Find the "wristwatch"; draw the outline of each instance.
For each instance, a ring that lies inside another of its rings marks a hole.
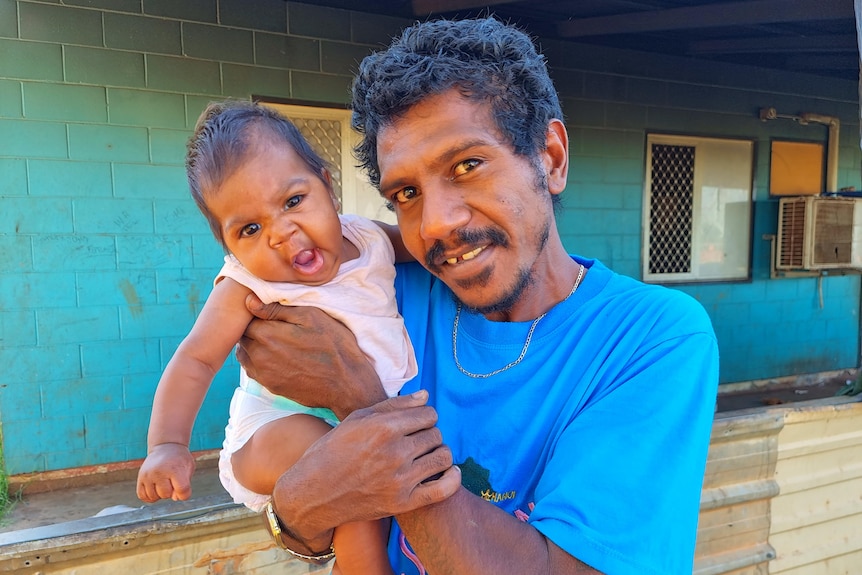
[[[322,565],[332,560],[335,556],[335,550],[331,544],[327,551],[314,555],[308,555],[297,552],[289,548],[284,542],[282,538],[282,532],[290,537],[290,532],[283,524],[275,512],[271,501],[265,505],[262,515],[269,532],[277,546],[292,556],[304,562],[318,565]]]

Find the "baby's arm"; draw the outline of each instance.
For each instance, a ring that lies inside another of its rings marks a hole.
[[[395,225],[390,224],[383,222],[374,220],[374,223],[380,227],[388,237],[393,246],[395,253],[395,259],[396,263],[411,262],[416,260],[407,250],[404,244],[399,228]]]
[[[195,465],[188,447],[194,421],[214,376],[242,335],[252,317],[244,304],[249,289],[226,277],[214,287],[192,329],[182,342],[168,364],[159,382],[155,395],[148,436],[148,454],[138,476],[137,497],[146,502],[153,502],[163,498],[186,499],[191,495],[190,479]]]

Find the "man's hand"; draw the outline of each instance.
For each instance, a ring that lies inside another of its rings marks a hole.
[[[274,508],[294,536],[310,550],[327,549],[332,528],[347,522],[377,519],[412,510],[445,500],[459,490],[461,479],[460,470],[452,464],[451,451],[443,444],[440,431],[436,428],[437,414],[433,408],[426,405],[427,392],[422,391],[409,395],[390,398],[369,408],[357,410],[319,440],[278,480],[273,495]]]
[[[356,409],[372,405],[387,398],[378,376],[360,349],[352,332],[340,322],[315,307],[288,307],[275,303],[264,305],[254,294],[247,296],[246,305],[254,317],[240,341],[236,356],[249,375],[273,393],[287,397],[309,407],[325,407],[331,409],[341,420]]]
[[[137,495],[140,500],[150,504],[162,499],[187,500],[191,495],[191,478],[195,468],[195,461],[188,448],[184,445],[173,443],[165,443],[153,447],[144,462],[138,474],[137,487]]]

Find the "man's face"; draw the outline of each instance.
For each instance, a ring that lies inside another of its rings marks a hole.
[[[555,232],[551,197],[545,181],[548,159],[543,151],[535,163],[528,158],[516,155],[492,119],[490,103],[469,101],[454,90],[426,98],[379,131],[378,152],[382,194],[394,205],[405,245],[412,255],[449,286],[464,304],[485,314],[505,313],[520,300],[527,289],[540,289],[549,262],[543,253],[549,234]]]

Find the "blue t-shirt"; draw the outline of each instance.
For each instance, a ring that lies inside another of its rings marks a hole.
[[[615,273],[597,261],[575,258],[590,269],[576,293],[555,307],[537,324],[525,357],[516,367],[482,380],[460,374],[453,359],[453,324],[456,306],[449,289],[416,263],[399,265],[396,286],[402,315],[417,353],[420,374],[403,388],[402,394],[424,387],[439,415],[439,427],[462,472],[462,484],[474,494],[529,523],[563,549],[594,568],[610,575],[670,575],[691,573],[701,490],[717,389],[718,355],[713,329],[703,307],[680,291],[645,284]],[[463,309],[459,322],[457,346],[461,366],[474,373],[488,373],[518,358],[532,322],[493,322]],[[395,523],[388,550],[397,574],[424,574]]]

